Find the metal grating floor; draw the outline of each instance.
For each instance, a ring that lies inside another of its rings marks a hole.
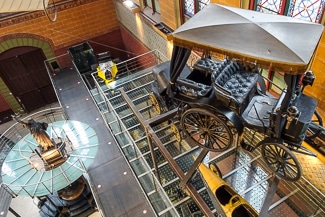
[[[143,129],[139,122],[119,93],[119,88],[123,88],[131,99],[143,117],[147,120],[157,116],[148,99],[148,95],[151,91],[150,84],[153,79],[151,71],[138,73],[131,79],[122,79],[117,81],[114,89],[108,89],[99,85],[97,89],[92,90],[95,99],[112,131],[120,146],[152,204],[159,216],[202,216],[201,212],[192,199],[179,189],[179,179],[156,147],[154,151],[160,175],[160,184],[155,176],[153,164],[146,138],[145,129]],[[269,188],[272,175],[267,169],[258,151],[248,153],[239,148],[235,147],[226,153],[214,153],[210,152],[204,160],[206,162],[215,161],[220,168],[224,179],[258,211],[260,211]],[[269,210],[268,216],[325,216],[324,208],[320,206],[319,201],[324,201],[324,196],[303,178],[296,183],[280,182],[276,195]],[[184,141],[177,142],[168,122],[164,122],[154,127],[155,132],[185,174],[194,162],[191,154],[200,152],[199,147],[192,147]],[[209,207],[215,211],[202,181],[198,174],[190,180]]]

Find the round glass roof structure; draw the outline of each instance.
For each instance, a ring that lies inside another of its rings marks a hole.
[[[17,142],[5,158],[1,169],[1,173],[3,184],[7,185],[12,192],[18,195],[29,196],[43,196],[62,189],[77,180],[86,170],[90,166],[94,159],[98,149],[98,140],[96,132],[88,125],[78,121],[65,120],[51,123],[47,129],[47,133],[53,141],[56,141],[60,144],[69,144],[65,147],[67,154],[64,162],[52,169],[45,169],[44,165],[36,158],[41,159],[36,152],[38,145],[34,138],[30,133]]]

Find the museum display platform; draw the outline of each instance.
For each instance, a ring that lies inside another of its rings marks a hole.
[[[87,171],[99,211],[105,216],[120,216],[124,215],[141,216],[162,216],[166,217],[183,216],[203,216],[198,200],[189,196],[188,192],[180,187],[180,179],[169,162],[159,150],[154,143],[153,150],[155,162],[153,162],[150,149],[146,135],[146,131],[140,123],[121,94],[121,88],[131,100],[136,109],[146,121],[159,118],[149,99],[153,79],[152,67],[165,59],[153,52],[127,62],[130,67],[127,76],[119,78],[114,82],[107,85],[103,83],[93,74],[96,84],[95,88],[89,89],[74,66],[62,69],[51,78],[62,108],[68,120],[77,120],[90,126],[96,132],[98,139],[98,153]],[[209,152],[203,160],[204,164],[216,163],[220,169],[224,180],[244,198],[259,212],[262,208],[273,181],[274,176],[265,164],[258,149],[249,153],[235,144],[231,148],[223,152]],[[325,176],[325,165],[316,158],[297,154],[303,168],[303,176],[298,182],[288,182],[280,179],[278,187],[269,207],[267,216],[325,216],[324,198],[325,188],[322,181]],[[193,147],[184,140],[178,142],[169,121],[164,121],[153,126],[153,130],[172,158],[173,163],[179,167],[185,175],[194,163],[193,155],[198,156],[203,150],[198,147]],[[195,173],[189,182],[215,217],[219,215],[212,202],[206,187],[199,173]],[[158,169],[158,177],[155,169],[155,163]],[[138,64],[143,61],[148,64]]]

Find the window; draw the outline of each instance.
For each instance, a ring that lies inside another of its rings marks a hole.
[[[254,9],[260,12],[284,15],[299,19],[301,19],[313,22],[320,23],[322,19],[324,11],[324,4],[325,0],[254,0],[254,6],[249,8]],[[287,87],[282,76],[279,72],[275,73],[271,69],[267,70],[269,71],[263,70],[263,74],[271,80],[277,85],[281,88]],[[267,82],[268,89],[273,91],[278,94],[280,93],[279,88]]]
[[[152,12],[153,14],[157,12],[158,13],[160,14],[160,7],[159,0],[144,0],[144,4],[147,8],[148,7],[152,9]]]
[[[191,17],[199,11],[203,9],[204,7],[210,3],[210,0],[183,0],[183,9],[184,7],[183,13],[183,17],[186,16]],[[183,19],[185,20],[184,17]]]
[[[287,15],[288,16],[313,22],[320,23],[323,14],[324,8],[324,0],[313,0],[315,1],[310,0],[306,1],[307,0],[290,0],[289,7]]]
[[[324,4],[325,0],[255,0],[255,10],[265,13],[268,13],[284,15],[313,22],[320,23],[323,15],[324,9]]]
[[[276,1],[272,0],[257,0],[256,12],[257,11],[265,13],[277,14],[281,14],[283,13],[284,5],[283,7],[284,0],[280,0]]]

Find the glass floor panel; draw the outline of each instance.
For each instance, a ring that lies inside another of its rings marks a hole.
[[[180,216],[204,216],[196,203],[179,186],[179,179],[162,154],[153,142],[155,156],[161,183],[158,182],[145,131],[119,92],[118,88],[123,88],[127,95],[141,114],[144,120],[148,120],[157,116],[147,95],[151,92],[151,85],[153,78],[152,73],[140,73],[133,75],[132,79],[120,80],[113,92],[104,87],[102,91],[92,91],[102,95],[96,97],[107,103],[107,107],[111,114],[109,120],[115,117],[115,122],[110,126],[124,153],[140,182],[149,199],[159,216],[172,216],[173,210]],[[273,174],[267,168],[260,155],[259,150],[249,153],[239,147],[234,147],[227,153],[215,153],[209,152],[203,161],[206,164],[210,162],[216,163],[220,169],[224,180],[259,212],[262,207],[272,181]],[[313,216],[325,216],[323,210],[317,201],[324,201],[324,197],[318,195],[318,191],[312,187],[304,189],[305,181],[302,179],[295,183],[291,183],[281,180],[268,212],[268,216],[286,217],[291,216],[309,216],[318,214]],[[163,122],[152,127],[158,137],[176,163],[185,174],[190,168],[194,162],[193,155],[198,155],[202,149],[190,145],[184,140],[177,142],[174,134],[170,127],[170,122]],[[210,209],[215,212],[214,208],[200,175],[196,172],[190,181]]]

